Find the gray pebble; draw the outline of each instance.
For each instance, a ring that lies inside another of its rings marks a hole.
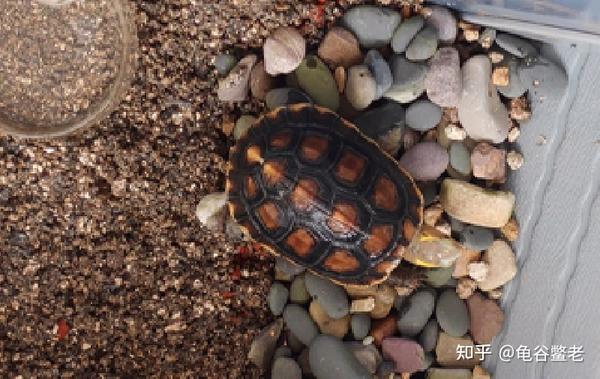
[[[274,354],[273,357],[273,361],[280,357],[292,357],[292,350],[287,346],[281,346],[276,349]]]
[[[346,12],[343,17],[342,22],[348,29],[354,33],[362,47],[367,48],[382,47],[390,43],[393,34],[400,23],[401,19],[401,14],[393,10],[376,6],[371,6],[367,5],[355,7]]]
[[[274,361],[271,373],[271,379],[302,379],[302,372],[298,364],[294,359],[287,357],[280,357]]]
[[[437,30],[432,26],[426,26],[417,34],[406,49],[406,58],[412,61],[423,61],[432,57],[436,52],[438,45],[438,41]]]
[[[532,58],[526,58],[519,66],[518,72],[522,83],[529,91],[529,98],[532,103],[540,103],[549,98],[557,98],[563,96],[565,90],[568,84],[567,75],[563,69],[542,56]]]
[[[421,15],[417,15],[403,21],[394,33],[391,44],[392,48],[395,53],[404,53],[412,40],[423,27],[424,25],[424,19]]]
[[[215,57],[214,65],[217,71],[221,75],[227,75],[233,68],[237,64],[237,60],[234,55],[228,54],[221,54]]]
[[[407,296],[400,295],[396,295],[395,299],[394,300],[394,307],[397,311],[401,312],[406,304],[409,297]]]
[[[435,294],[430,290],[419,290],[409,298],[408,303],[403,312],[398,319],[397,322],[398,329],[403,336],[413,337],[419,334],[428,321],[434,310],[435,304]]]
[[[435,360],[434,354],[430,352],[426,352],[424,355],[423,362],[423,370],[427,370],[428,368],[432,366]]]
[[[395,371],[395,363],[391,361],[382,361],[377,370],[377,379],[389,379],[391,375],[393,375]]]
[[[297,359],[299,365],[301,369],[303,374],[312,378],[313,376],[312,371],[310,367],[309,356],[309,349],[307,346],[306,348],[302,350]]]
[[[462,90],[462,75],[460,69],[460,60],[458,51],[452,47],[445,47],[438,50],[430,61],[430,67],[425,80],[425,85],[428,97],[432,102],[442,107],[456,107],[459,102]]]
[[[275,264],[275,268],[280,271],[290,276],[290,279],[304,272],[305,271],[305,267],[299,265],[292,262],[285,258],[281,257],[276,257]]]
[[[497,45],[506,51],[517,57],[521,58],[528,57],[533,57],[538,55],[538,51],[532,44],[525,40],[519,37],[510,34],[504,33],[498,33],[495,40]]]
[[[449,217],[451,228],[451,230],[454,232],[462,232],[466,226],[466,224],[459,220],[450,216]]]
[[[271,311],[273,315],[278,316],[282,313],[285,306],[287,302],[289,293],[288,289],[282,284],[278,282],[274,282],[271,287],[269,293],[267,297],[267,302]]]
[[[319,379],[371,379],[371,374],[355,357],[345,344],[340,339],[326,335],[321,335],[315,338],[309,349],[309,360],[312,372]]]
[[[297,89],[291,88],[278,88],[272,90],[267,93],[265,101],[269,110],[273,110],[279,107],[286,105],[302,103],[313,103],[310,97],[303,92]]]
[[[504,66],[508,66],[509,72],[509,84],[506,86],[497,86],[498,91],[503,95],[509,98],[515,98],[519,97],[525,93],[527,89],[523,84],[519,76],[519,60],[516,58],[508,54],[507,53],[505,58],[501,65]]]
[[[467,333],[469,326],[469,316],[467,307],[464,301],[459,298],[455,290],[456,289],[447,289],[439,297],[436,308],[436,319],[441,328],[448,334],[455,337],[461,337]]]
[[[290,304],[285,307],[283,314],[283,317],[285,323],[293,335],[299,339],[307,347],[318,334],[318,330],[316,325],[306,310],[298,305],[294,304]]]
[[[306,348],[306,345],[293,333],[292,333],[290,329],[286,330],[286,338],[287,344],[290,348],[294,354],[299,354],[302,350]]]
[[[462,176],[467,176],[471,175],[472,170],[471,161],[471,155],[467,147],[463,143],[459,142],[453,142],[450,146],[449,152],[450,160],[450,166],[455,170]]]
[[[418,183],[419,188],[424,198],[424,204],[426,207],[431,205],[436,199],[438,195],[437,183],[430,181],[428,182],[422,182]]]
[[[345,342],[345,344],[353,354],[355,357],[370,373],[375,374],[379,365],[383,359],[380,352],[373,344],[365,345],[363,343],[354,341],[348,341],[350,342]]]
[[[273,355],[276,348],[276,345],[283,328],[283,320],[279,318],[264,328],[252,341],[248,355],[248,359],[256,365],[256,366],[265,370],[270,366]]]
[[[446,285],[451,278],[454,268],[452,267],[444,267],[442,268],[437,268],[427,269],[426,274],[426,281],[430,286],[438,288]]]
[[[438,37],[441,42],[448,44],[452,44],[456,38],[458,29],[457,20],[450,10],[441,6],[430,6],[431,12],[430,16],[426,19],[426,23],[435,27],[438,32]]]
[[[356,126],[360,128],[362,132],[371,138],[375,139],[386,134],[391,130],[395,128],[403,128],[405,124],[405,112],[403,106],[395,102],[388,101],[384,104],[361,113],[358,117],[353,120]]]
[[[323,278],[311,273],[307,273],[305,277],[305,284],[308,291],[312,298],[317,301],[329,316],[334,319],[338,319],[346,316],[349,312],[349,304],[347,295],[344,289],[340,286],[327,279]]]
[[[434,142],[420,142],[403,154],[398,163],[409,172],[416,181],[430,181],[437,180],[443,174],[447,167],[449,162],[449,157],[447,151],[441,146]]]
[[[305,304],[309,302],[310,296],[306,288],[305,283],[305,275],[299,275],[294,278],[291,284],[290,289],[290,302],[298,304]]]
[[[423,330],[419,336],[418,342],[422,347],[425,352],[432,352],[436,347],[439,334],[439,326],[436,320],[432,318],[428,321]]]
[[[370,50],[366,55],[364,62],[364,64],[368,66],[375,79],[376,85],[376,91],[375,100],[380,99],[387,90],[391,87],[393,80],[391,70],[388,64],[377,50]]]
[[[369,314],[365,313],[358,313],[353,315],[352,314],[351,323],[351,327],[352,333],[355,339],[361,341],[367,336],[370,330],[371,326],[371,319]]]
[[[257,121],[256,117],[249,115],[242,115],[236,122],[234,129],[233,134],[235,140],[239,140],[243,136],[244,136],[249,128]]]
[[[464,227],[460,234],[460,241],[462,245],[471,250],[481,251],[486,250],[490,247],[494,240],[494,235],[492,230],[482,227],[470,225]]]
[[[390,64],[394,81],[391,88],[384,94],[384,96],[400,103],[408,103],[418,98],[425,90],[425,77],[428,71],[427,65],[416,62],[412,62],[400,55],[395,55]]]
[[[423,132],[433,128],[441,121],[442,115],[442,109],[437,105],[427,100],[418,100],[408,106],[406,113],[406,125],[415,130]]]

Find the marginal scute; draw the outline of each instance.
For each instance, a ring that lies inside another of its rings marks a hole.
[[[299,228],[290,233],[286,240],[286,245],[297,255],[301,257],[305,257],[309,255],[314,248],[316,244],[315,238],[311,234],[310,232],[303,228]]]
[[[327,154],[327,150],[329,145],[328,139],[322,136],[313,135],[309,135],[302,140],[301,147],[301,155],[303,159],[310,162],[314,162],[318,161]]]
[[[376,181],[373,193],[373,203],[377,208],[391,212],[396,211],[398,207],[399,203],[398,191],[394,183],[388,178],[384,176],[380,176]]]
[[[349,251],[342,249],[336,249],[324,260],[324,266],[329,270],[334,272],[343,273],[348,273],[356,271],[360,266],[359,262]]]
[[[412,241],[414,237],[416,232],[416,228],[414,224],[409,219],[405,219],[403,223],[403,232],[404,236],[407,241]]]
[[[261,221],[265,228],[272,231],[278,229],[281,225],[281,215],[279,210],[276,204],[272,202],[266,202],[259,206],[258,210],[258,214]]]
[[[348,183],[355,184],[362,177],[366,164],[366,159],[351,150],[344,150],[340,159],[335,169],[335,173],[337,177],[343,181]]]

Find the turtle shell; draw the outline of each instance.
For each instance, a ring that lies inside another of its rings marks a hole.
[[[388,155],[354,126],[331,111],[307,104],[299,104],[280,108],[260,118],[231,150],[227,184],[229,210],[232,216],[253,239],[264,244],[273,252],[339,283],[355,285],[370,285],[383,281],[400,261],[404,251],[420,228],[423,216],[423,197],[411,177]]]

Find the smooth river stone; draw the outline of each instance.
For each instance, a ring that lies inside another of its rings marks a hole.
[[[479,293],[475,293],[471,297],[467,299],[467,303],[470,315],[470,332],[475,342],[479,344],[490,344],[495,336],[501,331],[505,318],[504,313],[495,300],[488,299]]]
[[[267,369],[271,363],[274,352],[283,327],[283,320],[280,318],[275,321],[263,329],[252,341],[248,355],[248,359],[260,368]]]
[[[273,76],[290,73],[296,69],[304,58],[306,53],[306,43],[303,37],[296,29],[289,27],[280,27],[271,34],[266,40],[263,47],[265,65],[265,69],[267,73]]]
[[[360,63],[362,59],[362,53],[361,53],[358,41],[354,35],[349,31],[341,27],[333,27],[325,36],[319,47],[318,52],[319,57],[328,64],[334,67],[342,66],[346,68]]]
[[[463,89],[461,98],[458,105],[459,120],[469,136],[475,140],[486,140],[495,143],[500,143],[504,141],[508,134],[510,123],[508,111],[500,99],[495,86],[491,81],[492,63],[486,55],[477,55],[466,61],[462,68],[463,78]]]
[[[532,103],[540,103],[549,98],[558,98],[562,96],[568,85],[568,79],[564,69],[551,61],[541,56],[536,57],[529,57],[523,60],[519,66],[518,73],[523,86],[529,90],[529,98]]]
[[[293,359],[288,357],[278,357],[274,362],[271,373],[271,379],[302,379],[302,373],[300,367],[297,362]]]
[[[441,121],[442,115],[442,109],[437,105],[427,100],[418,100],[409,105],[406,111],[406,122],[407,126],[415,130],[423,132],[433,128]]]
[[[377,92],[377,84],[374,76],[366,65],[358,65],[349,68],[348,73],[345,91],[345,95],[352,107],[357,110],[362,110],[366,108],[375,100]]]
[[[368,66],[375,79],[376,85],[376,91],[375,100],[380,99],[384,93],[388,91],[393,82],[391,70],[388,64],[382,56],[377,50],[370,50],[365,57],[364,64]]]
[[[305,276],[305,284],[309,293],[313,299],[319,302],[325,312],[333,319],[339,319],[349,314],[349,301],[345,290],[340,286],[327,279],[323,278],[311,273],[307,273]]]
[[[342,23],[350,30],[351,30],[358,39],[361,46],[365,48],[371,48],[382,47],[390,43],[394,32],[401,21],[401,15],[397,11],[377,6],[364,5],[352,8],[343,15]]]
[[[337,111],[340,103],[338,88],[334,78],[328,67],[317,56],[309,55],[302,62],[296,71],[296,77],[301,88],[313,99],[315,103],[324,107],[328,108],[333,111]]]
[[[403,336],[413,337],[419,334],[424,327],[434,311],[435,303],[435,296],[433,291],[429,290],[419,290],[408,299],[400,316],[397,321],[397,325],[398,329]]]
[[[500,65],[503,66],[508,67],[509,71],[509,82],[507,86],[496,86],[499,92],[506,97],[511,98],[515,98],[519,97],[525,93],[527,89],[523,84],[519,76],[519,60],[516,58],[507,54],[508,55]]]
[[[417,34],[424,26],[424,19],[421,15],[417,15],[403,21],[400,25],[396,30],[393,36],[391,44],[392,48],[394,52],[399,54],[405,52],[410,43]]]
[[[392,59],[390,64],[394,81],[390,89],[384,95],[384,97],[391,99],[400,103],[408,103],[418,98],[425,90],[425,78],[429,69],[426,64],[418,62],[412,62],[400,55],[395,55]]]
[[[426,19],[426,23],[435,27],[438,32],[438,37],[441,42],[448,44],[452,44],[456,39],[458,28],[456,18],[449,9],[441,6],[431,6],[431,15]]]
[[[452,47],[444,47],[437,51],[430,61],[430,67],[425,79],[425,85],[428,98],[434,103],[442,107],[454,107],[458,106],[462,92],[463,85],[460,67],[460,60],[458,51]]]
[[[371,379],[372,375],[356,358],[347,346],[338,338],[326,335],[320,335],[314,339],[309,349],[309,361],[311,370],[315,377],[319,379]]]
[[[469,326],[469,314],[465,302],[459,298],[454,288],[443,291],[439,297],[436,306],[436,318],[441,328],[448,334],[455,337],[461,337],[467,333]]]
[[[219,81],[217,93],[219,100],[224,101],[243,101],[248,98],[249,88],[249,82],[251,71],[257,61],[257,56],[252,54],[245,57],[241,60],[238,63],[229,73],[225,78]]]
[[[437,30],[432,26],[428,25],[419,32],[413,39],[406,50],[405,57],[412,61],[423,61],[432,57],[436,52],[438,44]]]
[[[498,33],[495,40],[496,44],[506,51],[515,56],[521,58],[536,56],[538,55],[538,51],[531,43],[527,41],[522,38],[509,34],[505,33]]]
[[[285,323],[293,335],[297,337],[304,345],[308,346],[319,333],[316,325],[306,310],[301,306],[294,304],[289,304],[284,308],[283,317]]]
[[[484,280],[478,282],[479,288],[484,291],[489,291],[505,284],[509,281],[513,279],[517,272],[516,260],[515,255],[510,246],[504,240],[496,240],[483,255],[483,261],[488,264],[488,273]]]
[[[405,112],[402,105],[392,101],[388,101],[382,105],[377,106],[359,114],[354,120],[355,125],[359,127],[362,132],[371,138],[376,139],[387,134],[393,129],[400,128],[404,128],[405,124]]]
[[[403,155],[398,163],[411,174],[415,180],[422,181],[430,181],[438,179],[447,168],[449,161],[449,156],[445,149],[435,142],[422,142],[415,145]]]
[[[453,179],[445,179],[442,183],[440,194],[440,201],[446,212],[451,216],[461,221],[475,225],[493,228],[499,228],[505,225],[509,221],[513,211],[515,202],[515,197],[513,193],[504,191],[487,190],[476,185],[459,180]]]

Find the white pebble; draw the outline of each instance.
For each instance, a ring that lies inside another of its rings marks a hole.
[[[507,162],[509,166],[512,170],[519,170],[522,166],[524,162],[524,158],[522,154],[517,152],[513,150],[511,150],[507,155]]]

